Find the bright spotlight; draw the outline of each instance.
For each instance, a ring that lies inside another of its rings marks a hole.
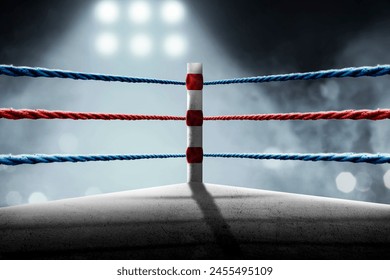
[[[355,177],[352,173],[348,172],[341,172],[336,178],[336,183],[337,187],[341,192],[348,193],[352,192],[355,188],[357,181]]]
[[[96,44],[96,48],[98,52],[104,55],[111,55],[117,51],[118,47],[118,41],[116,36],[110,33],[103,33],[97,37]]]
[[[152,50],[152,41],[150,37],[146,35],[142,34],[141,34],[134,36],[130,41],[130,48],[131,52],[137,56],[145,56],[149,54]]]
[[[31,205],[31,203],[39,203],[46,202],[48,200],[46,196],[44,196],[46,195],[40,192],[36,192],[32,193],[29,197],[28,201]]]
[[[146,23],[151,17],[151,10],[150,6],[147,2],[143,1],[136,1],[138,2],[133,2],[129,7],[129,16],[131,21],[138,24]]]
[[[107,24],[115,22],[118,19],[119,15],[119,9],[117,4],[113,1],[101,1],[96,5],[95,12],[96,17],[102,22]]]
[[[169,1],[165,3],[164,3],[161,10],[161,14],[162,18],[166,23],[173,24],[178,23],[182,21],[185,15],[185,11],[184,7],[181,2],[175,1]]]
[[[390,168],[384,175],[383,177],[384,183],[386,187],[386,188],[390,189]]]
[[[172,35],[168,37],[167,37],[164,42],[164,49],[165,51],[169,56],[176,57],[183,55],[186,51],[187,47],[187,44],[185,40],[182,36],[178,35]]]

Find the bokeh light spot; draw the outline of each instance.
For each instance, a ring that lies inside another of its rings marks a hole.
[[[389,189],[390,189],[390,169],[384,174],[383,178],[385,187]]]
[[[44,194],[40,192],[35,192],[33,193],[29,196],[28,201],[31,204],[35,203],[39,203],[46,202],[48,200],[45,194]]]
[[[340,172],[338,176],[336,178],[336,183],[338,190],[339,190],[344,193],[349,193],[351,192],[355,189],[357,181],[355,177],[352,173],[348,172]]]

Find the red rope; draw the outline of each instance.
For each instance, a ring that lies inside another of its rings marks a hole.
[[[61,119],[84,120],[185,120],[185,117],[170,116],[152,115],[138,115],[126,114],[94,113],[83,113],[77,112],[57,111],[37,110],[23,109],[18,110],[12,109],[0,109],[0,118],[15,120],[24,119]]]
[[[390,119],[390,109],[378,109],[376,110],[355,110],[333,111],[318,112],[298,113],[267,114],[245,115],[214,116],[204,117],[204,121],[217,120],[254,120],[258,121],[275,120],[300,120],[341,119],[361,120],[362,119],[373,120],[377,120]]]
[[[254,120],[258,121],[275,120],[298,120],[343,119],[359,120],[363,119],[372,120],[377,120],[390,119],[390,109],[378,109],[376,110],[356,110],[334,111],[300,113],[263,114],[247,115],[208,116],[203,118],[205,121],[220,120]],[[84,120],[185,120],[186,117],[173,116],[151,115],[117,114],[103,113],[88,113],[61,111],[36,110],[24,109],[17,110],[13,109],[0,109],[0,118],[15,120],[24,119],[61,119]]]

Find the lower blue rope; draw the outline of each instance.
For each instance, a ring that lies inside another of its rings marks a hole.
[[[204,154],[205,157],[235,158],[258,159],[290,160],[313,161],[334,161],[341,162],[364,163],[379,164],[390,163],[390,154],[376,154],[354,153],[329,153],[307,154],[272,154],[250,153],[230,153],[228,154]]]
[[[60,70],[55,70],[43,68],[21,67],[17,67],[9,65],[0,65],[0,75],[4,75],[16,77],[22,76],[35,77],[58,78],[72,79],[79,80],[93,80],[113,82],[141,83],[164,84],[185,85],[185,82],[169,80],[154,79],[137,77],[132,77],[112,75],[98,74],[92,73],[76,72]]]
[[[260,159],[291,160],[314,161],[332,161],[343,162],[362,163],[379,164],[390,163],[390,154],[376,154],[354,153],[337,153],[301,154],[272,154],[250,153],[243,153],[239,154],[235,153],[229,153],[225,154],[204,154],[204,157],[235,158]],[[49,155],[41,154],[29,155],[0,155],[0,164],[5,165],[35,164],[42,163],[70,162],[74,163],[78,162],[101,161],[128,160],[153,159],[178,158],[183,158],[187,156],[184,154],[160,154],[138,155],[119,155],[115,154],[111,155],[63,155],[59,154]]]
[[[103,155],[98,154],[92,155],[68,155],[56,154],[52,155],[38,154],[32,155],[26,154],[21,155],[0,155],[0,164],[5,165],[35,164],[42,163],[49,163],[70,162],[74,163],[78,162],[101,161],[128,160],[153,159],[176,158],[185,157],[185,154],[160,154],[138,155],[123,155],[119,154]]]
[[[245,83],[260,83],[276,81],[303,80],[307,80],[329,78],[357,77],[368,76],[376,77],[390,74],[390,65],[379,65],[374,67],[367,66],[361,67],[354,67],[339,69],[325,70],[313,72],[297,73],[285,74],[262,76],[242,78],[232,79],[228,79],[212,81],[208,81],[203,84],[206,85],[230,84]]]

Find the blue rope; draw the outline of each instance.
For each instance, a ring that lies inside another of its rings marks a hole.
[[[390,65],[379,65],[374,67],[364,66],[366,67],[355,67],[331,70],[325,70],[313,72],[285,74],[253,77],[208,81],[203,84],[205,85],[231,84],[242,83],[260,83],[276,81],[305,80],[328,78],[356,77],[369,76],[376,77],[390,74]],[[92,80],[116,82],[139,83],[165,84],[180,85],[185,85],[185,82],[170,80],[155,79],[136,77],[132,77],[100,74],[47,69],[45,68],[18,67],[7,65],[0,65],[0,75],[6,75],[16,77],[22,76],[54,78],[62,78],[80,80]]]
[[[185,154],[160,154],[138,155],[122,155],[118,154],[108,155],[63,155],[59,154],[49,155],[41,154],[31,155],[25,154],[27,155],[0,155],[0,164],[5,165],[35,164],[40,163],[72,162],[73,163],[79,162],[98,161],[129,160],[152,159],[181,158],[187,157]],[[236,158],[259,159],[292,160],[315,161],[334,161],[341,162],[364,163],[379,164],[390,163],[390,154],[375,154],[353,153],[342,153],[338,154],[334,153],[318,154],[273,154],[243,153],[239,154],[233,153],[228,154],[204,154],[204,157]]]
[[[236,158],[259,159],[291,160],[314,161],[334,161],[341,162],[364,163],[379,164],[390,163],[390,154],[376,154],[354,153],[338,153],[340,154],[332,153],[306,154],[272,154],[250,153],[243,153],[239,154],[235,153],[228,154],[204,154],[204,157]]]
[[[139,83],[166,84],[179,85],[185,85],[185,82],[169,80],[154,79],[137,77],[129,77],[123,76],[109,75],[90,73],[76,72],[60,70],[55,70],[42,68],[22,67],[18,67],[7,65],[0,65],[0,75],[4,75],[16,77],[22,76],[35,77],[58,78],[72,79],[79,80],[92,80],[101,81],[116,82]]]
[[[327,70],[318,71],[314,72],[298,73],[285,74],[264,76],[230,79],[218,80],[205,82],[204,85],[232,84],[243,83],[260,83],[276,81],[303,80],[307,80],[327,78],[359,77],[366,76],[370,76],[374,77],[386,75],[390,74],[390,65],[377,65],[379,66],[371,67],[367,66],[361,67],[354,67],[341,69]]]
[[[74,163],[78,162],[99,161],[127,160],[154,159],[176,158],[185,157],[185,154],[160,154],[138,155],[119,155],[121,154],[103,155],[98,154],[94,155],[66,155],[56,154],[52,155],[38,154],[33,155],[25,154],[23,155],[0,155],[0,164],[5,165],[35,164],[42,163],[70,162]]]

